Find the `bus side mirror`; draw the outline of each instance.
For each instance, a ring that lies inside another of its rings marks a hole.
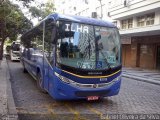
[[[56,27],[54,27],[52,31],[52,34],[51,39],[53,44],[56,44],[57,38],[56,40],[57,37],[56,36],[57,30],[56,32]]]

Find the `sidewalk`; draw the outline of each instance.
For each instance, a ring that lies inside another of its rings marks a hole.
[[[160,85],[160,71],[156,70],[146,70],[138,68],[122,68],[122,76],[124,77],[133,78],[133,79],[146,82],[158,85]]]
[[[6,93],[7,87],[7,80],[6,82],[7,73],[6,75],[7,71],[6,69],[7,67],[7,63],[6,65],[5,61],[0,61],[1,62],[0,67],[0,120],[1,118],[4,119],[7,117],[8,110],[7,112],[7,91]]]
[[[15,106],[13,97],[12,92],[10,80],[10,76],[8,66],[5,58],[1,61],[0,62],[1,62],[0,67],[0,120],[17,120],[18,118],[18,117]]]

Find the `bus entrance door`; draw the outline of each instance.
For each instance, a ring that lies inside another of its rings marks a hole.
[[[44,64],[45,70],[45,76],[46,78],[44,82],[45,90],[46,88],[48,92],[50,89],[49,90],[51,83],[49,82],[53,81],[50,79],[54,77],[52,76],[53,72],[53,49],[52,36],[53,26],[51,25],[46,25],[48,24],[46,20],[44,34],[45,35],[44,38],[44,56],[45,66]]]
[[[48,81],[49,77],[48,70],[48,64],[44,64],[43,67],[44,72],[43,70],[43,77],[44,75],[43,81],[44,89],[48,91]],[[43,63],[46,63],[46,60],[44,60],[45,62]]]

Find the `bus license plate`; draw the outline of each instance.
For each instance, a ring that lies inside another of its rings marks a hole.
[[[87,99],[88,101],[97,100],[100,98],[97,96],[88,96]]]

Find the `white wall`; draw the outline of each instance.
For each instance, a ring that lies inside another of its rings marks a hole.
[[[156,25],[160,24],[160,10],[157,10],[155,13],[155,25]]]
[[[126,17],[127,16],[131,16],[133,15],[142,13],[143,14],[147,12],[147,11],[151,11],[155,9],[160,7],[160,0],[132,0],[132,1],[130,0],[129,6],[126,7],[122,4],[118,6],[112,7],[113,6],[109,6],[109,11],[112,19],[122,19]]]
[[[117,2],[116,4],[116,0],[110,0],[111,3],[110,4],[108,7],[108,11],[110,12],[111,18],[112,19],[115,21],[117,21],[117,27],[120,28],[121,26],[121,20],[124,20],[129,18],[133,18],[133,27],[129,29],[125,29],[125,30],[120,29],[120,34],[123,35],[137,36],[140,35],[140,36],[145,35],[151,35],[160,34],[160,0],[128,0],[130,1],[128,6],[124,6],[124,0],[117,0]],[[137,26],[137,17],[140,16],[147,14],[149,14],[150,13],[155,13],[155,15],[154,24],[152,25],[140,27]]]
[[[137,36],[150,35],[156,35],[160,34],[160,11],[155,11],[155,20],[153,25],[138,27],[137,24],[137,16],[134,16],[133,19],[133,28],[127,29],[120,29],[120,34],[123,35]],[[120,26],[120,20],[118,20],[119,24]]]
[[[82,16],[91,17],[92,13],[92,12],[96,12],[96,8],[101,6],[99,0],[88,0],[88,4],[84,4],[86,3],[84,1],[86,0],[55,0],[56,8],[57,11],[55,12],[66,14],[69,14],[74,15],[80,12],[81,13],[80,16]],[[105,4],[105,7],[103,9],[103,17],[102,19],[111,21],[110,16],[109,18],[107,14],[108,8],[108,0],[102,0],[102,5]],[[101,14],[101,10],[99,9],[98,14],[100,20]],[[73,10],[73,7],[76,7],[76,11]],[[87,8],[89,9],[85,12],[81,12],[87,9]],[[66,3],[62,5],[63,2],[64,2]],[[63,12],[64,10],[64,13]]]

